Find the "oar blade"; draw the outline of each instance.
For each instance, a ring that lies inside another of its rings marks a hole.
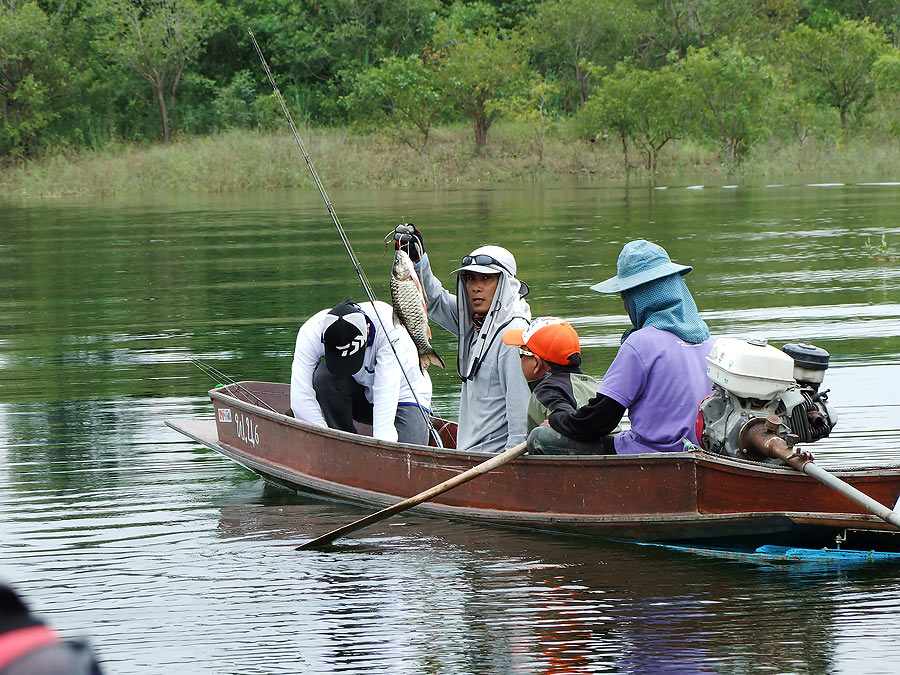
[[[520,456],[526,452],[526,446],[524,442],[473,467],[462,473],[407,499],[346,525],[331,531],[317,538],[296,547],[296,550],[312,550],[333,543],[336,539],[366,527],[428,500],[490,471]]]

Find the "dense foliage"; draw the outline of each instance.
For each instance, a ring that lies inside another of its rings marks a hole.
[[[8,0],[0,6],[0,160],[7,162],[61,150],[103,147],[114,141],[160,141],[236,128],[270,128],[280,123],[280,113],[247,34],[248,27],[257,35],[295,119],[319,126],[353,125],[361,131],[381,130],[425,155],[434,125],[464,121],[471,126],[475,149],[485,147],[492,122],[500,118],[515,119],[531,128],[536,144],[561,129],[587,139],[620,144],[627,167],[631,147],[653,171],[659,154],[670,140],[680,138],[717,147],[725,161],[736,165],[764,138],[842,137],[872,131],[871,110],[880,109],[881,132],[899,134],[900,4],[893,0],[316,0]]]

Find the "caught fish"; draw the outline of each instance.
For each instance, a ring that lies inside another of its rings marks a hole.
[[[434,364],[444,369],[445,364],[430,344],[431,334],[427,314],[427,305],[422,287],[410,257],[405,251],[397,248],[394,258],[390,282],[390,289],[396,324],[404,326],[418,350],[420,369],[424,372],[429,365]]]

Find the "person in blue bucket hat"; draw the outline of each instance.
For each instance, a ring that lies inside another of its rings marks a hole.
[[[561,434],[578,441],[613,445],[616,454],[682,451],[685,438],[697,445],[695,424],[700,401],[712,391],[705,360],[712,346],[713,340],[683,279],[693,267],[673,263],[663,247],[645,240],[637,240],[625,244],[618,258],[616,276],[591,286],[592,290],[606,294],[620,293],[632,325],[623,335],[619,351],[598,387],[597,396],[573,412],[556,411],[549,416],[549,425]],[[628,409],[632,428],[608,438]]]

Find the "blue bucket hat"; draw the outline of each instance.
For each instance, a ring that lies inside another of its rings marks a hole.
[[[673,263],[665,250],[661,246],[642,239],[629,242],[623,248],[617,260],[617,275],[611,278],[591,286],[590,289],[600,293],[612,294],[624,291],[663,277],[675,274],[685,275],[692,271],[692,267]]]

